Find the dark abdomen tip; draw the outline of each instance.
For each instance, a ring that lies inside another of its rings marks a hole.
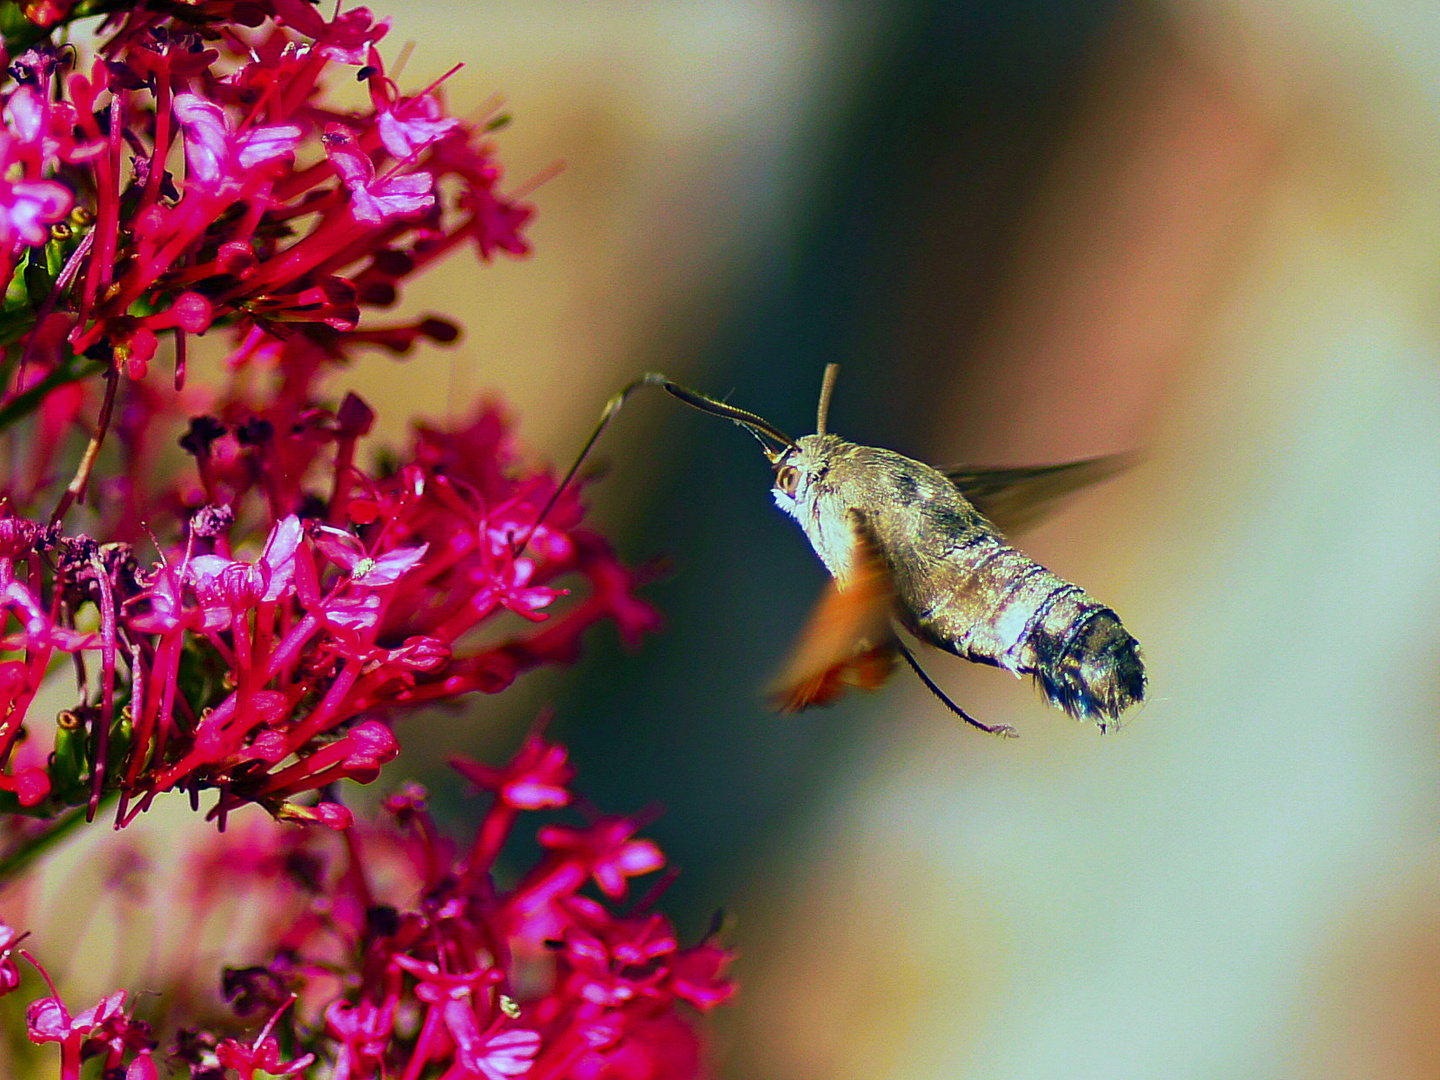
[[[1145,696],[1146,679],[1138,643],[1125,629],[1114,611],[1098,606],[1090,609],[1062,635],[1054,635],[1044,626],[1037,627],[1030,638],[1037,664],[1033,673],[1050,702],[1077,718],[1097,721],[1103,727]]]

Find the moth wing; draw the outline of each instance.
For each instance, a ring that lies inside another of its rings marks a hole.
[[[1054,511],[1067,496],[1080,489],[1118,474],[1133,464],[1134,455],[1116,454],[1045,466],[1006,468],[957,467],[940,471],[960,490],[961,494],[1001,531],[1008,534],[1023,530]]]
[[[874,689],[883,684],[894,669],[898,653],[890,616],[894,592],[886,563],[862,527],[856,527],[851,579],[842,591],[833,579],[827,584],[779,674],[767,690],[767,697],[778,711],[791,714],[812,706],[831,704],[849,688]]]

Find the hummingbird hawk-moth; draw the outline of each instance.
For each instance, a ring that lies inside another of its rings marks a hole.
[[[872,689],[884,683],[902,657],[934,694],[968,723],[993,734],[1014,735],[1007,725],[984,725],[955,704],[927,675],[897,631],[900,627],[921,641],[965,659],[1032,676],[1049,701],[1074,717],[1096,721],[1104,731],[1127,707],[1143,699],[1146,682],[1139,646],[1113,611],[1009,545],[1001,534],[1026,525],[1062,495],[1119,471],[1119,458],[1098,458],[1036,468],[939,470],[890,450],[851,443],[825,431],[828,407],[837,367],[829,365],[822,386],[815,434],[793,439],[757,415],[702,395],[651,372],[612,398],[582,458],[629,392],[641,385],[657,385],[690,406],[745,426],[756,437],[775,472],[773,495],[778,507],[796,520],[832,577],[770,693],[780,711],[792,712],[833,701],[850,686]]]

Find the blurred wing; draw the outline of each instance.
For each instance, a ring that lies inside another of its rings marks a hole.
[[[766,693],[775,709],[788,714],[835,701],[850,686],[866,689],[877,689],[893,672],[897,656],[897,643],[890,619],[893,591],[889,576],[875,548],[861,529],[855,531],[854,572],[847,587],[841,591],[833,579],[828,583],[782,669]]]
[[[1133,464],[1133,455],[1117,454],[1048,466],[987,469],[964,467],[941,470],[956,486],[964,496],[1002,532],[1013,533],[1028,527],[1055,510],[1065,497],[1084,487],[1112,477]]]

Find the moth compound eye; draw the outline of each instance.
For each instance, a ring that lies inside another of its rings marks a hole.
[[[776,488],[788,496],[794,496],[799,482],[799,470],[793,466],[785,466],[778,473],[776,479]]]

